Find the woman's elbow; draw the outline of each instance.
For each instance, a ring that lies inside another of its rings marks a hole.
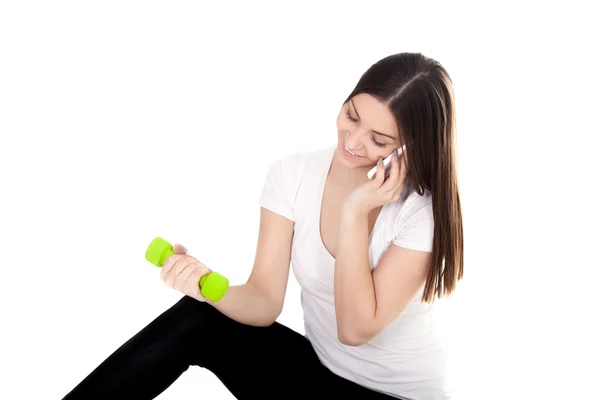
[[[349,346],[356,347],[364,344],[370,340],[370,338],[363,335],[358,334],[355,332],[348,332],[344,330],[338,330],[338,340],[343,344]]]
[[[274,302],[271,309],[272,311],[266,314],[265,317],[258,321],[256,325],[260,327],[268,327],[275,323],[275,322],[280,315],[282,311],[282,304],[279,304],[279,302]]]

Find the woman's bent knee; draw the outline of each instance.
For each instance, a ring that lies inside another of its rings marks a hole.
[[[223,323],[227,317],[222,314],[208,303],[202,302],[185,295],[180,300],[164,313],[169,323],[170,329],[176,329],[182,332],[188,332],[197,335],[202,335],[206,333],[208,329],[218,329]]]

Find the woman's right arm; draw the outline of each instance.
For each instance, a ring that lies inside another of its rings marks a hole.
[[[265,208],[261,207],[259,233],[256,254],[253,268],[247,282],[241,285],[231,286],[219,302],[206,301],[221,312],[232,319],[244,324],[258,326],[269,326],[275,321],[282,311],[289,274],[294,222],[280,215]],[[231,252],[235,252],[235,248],[232,248]]]

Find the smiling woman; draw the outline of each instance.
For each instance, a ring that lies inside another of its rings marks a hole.
[[[419,53],[399,53],[384,58],[368,69],[343,103],[337,118],[337,143],[316,151],[300,152],[275,159],[267,173],[260,199],[260,226],[253,269],[246,284],[231,286],[221,301],[213,302],[197,294],[197,280],[211,270],[177,244],[165,263],[163,280],[171,287],[188,294],[125,343],[79,384],[65,399],[120,398],[152,399],[161,393],[193,364],[211,370],[238,399],[303,397],[385,399],[442,400],[450,398],[446,385],[446,356],[432,313],[435,299],[452,293],[463,274],[462,218],[456,172],[454,142],[454,97],[450,76],[438,62]],[[302,290],[305,336],[276,321],[283,307],[291,263]],[[381,160],[401,148],[406,148],[400,157],[392,157],[389,176],[385,175]],[[378,171],[371,181],[366,174],[375,165]]]
[[[458,190],[458,178],[456,174],[454,96],[451,79],[443,67],[435,60],[416,57],[412,58],[403,53],[384,58],[374,65],[363,75],[355,88],[345,100],[337,119],[340,162],[346,169],[362,171],[373,166],[379,158],[388,156],[393,149],[409,146],[403,157],[407,163],[408,177],[419,196],[431,191],[435,224],[432,255],[433,259],[422,300],[432,302],[435,295],[439,298],[452,293],[458,280],[463,277],[463,248],[462,215]],[[389,71],[395,71],[395,74],[385,75]]]

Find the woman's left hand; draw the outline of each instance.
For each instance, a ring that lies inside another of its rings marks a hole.
[[[399,199],[403,188],[405,179],[407,175],[407,167],[403,156],[400,161],[395,150],[390,165],[390,174],[388,178],[384,180],[385,172],[382,159],[378,160],[376,173],[372,180],[361,185],[352,191],[346,198],[344,202],[344,209],[349,209],[353,212],[368,213],[373,209],[382,205]]]

